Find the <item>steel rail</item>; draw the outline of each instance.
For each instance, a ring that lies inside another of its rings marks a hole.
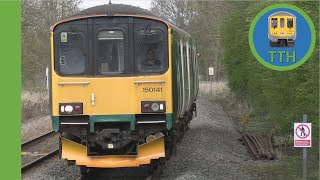
[[[59,149],[57,149],[49,153],[45,156],[43,156],[39,158],[34,161],[31,162],[23,166],[21,169],[22,172],[26,172],[25,171],[30,169],[36,165],[47,159],[51,157],[59,152]]]
[[[33,139],[25,142],[21,144],[21,146],[22,148],[36,141],[49,136],[54,134],[55,132],[56,131],[51,131],[47,133]]]
[[[59,152],[59,148],[56,149],[41,157],[36,159],[21,167],[21,172],[25,172],[26,170],[30,169],[41,162],[51,157]],[[21,144],[21,150],[22,150],[33,143],[34,143],[42,139],[48,138],[49,137],[55,134],[55,132],[53,131],[49,131],[51,132],[46,133],[31,140],[25,142]]]

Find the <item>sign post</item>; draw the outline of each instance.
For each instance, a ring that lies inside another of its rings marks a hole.
[[[212,79],[214,78],[212,78],[214,74],[214,68],[213,67],[209,67],[209,71],[210,85],[210,93],[212,97],[213,93],[213,84]]]
[[[49,69],[50,68],[46,67],[46,89],[49,89]]]
[[[303,179],[306,180],[307,178],[307,149],[305,146],[303,149]],[[307,121],[307,115],[305,114],[303,114],[303,123],[306,123]],[[311,135],[310,137],[311,133],[311,128],[310,129],[309,137],[310,139],[310,147],[311,145]],[[310,126],[311,127],[311,123]]]
[[[303,114],[303,123],[294,123],[294,147],[302,147],[303,149],[303,179],[306,180],[307,178],[307,147],[311,147],[312,143],[311,138],[311,123],[307,123],[307,115],[305,114]]]

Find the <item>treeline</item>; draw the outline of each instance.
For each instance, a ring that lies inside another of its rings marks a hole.
[[[22,36],[22,84],[23,88],[29,88],[26,86],[33,86],[37,81],[45,79],[45,68],[49,65],[50,61],[50,26],[52,26],[55,21],[79,11],[79,6],[80,0],[22,0],[22,20],[21,24]]]
[[[198,50],[201,54],[201,58],[199,58],[199,66],[200,70],[201,80],[208,80],[208,67],[212,65],[215,69],[215,73],[214,80],[219,81],[224,79],[224,72],[222,69],[221,60],[223,59],[223,55],[222,36],[221,38],[223,24],[225,21],[226,16],[229,12],[229,3],[224,1],[205,1],[183,0],[152,0],[152,6],[151,11],[155,14],[168,20],[185,30],[197,41],[197,46]]]
[[[276,2],[229,2],[230,11],[224,22],[223,31],[223,39],[224,53],[222,62],[231,89],[235,96],[239,101],[248,103],[253,108],[250,115],[254,120],[254,117],[264,118],[265,120],[273,122],[277,133],[287,134],[292,133],[292,123],[302,121],[302,114],[307,113],[309,121],[313,123],[313,136],[318,137],[319,115],[319,39],[317,40],[315,49],[310,59],[303,65],[296,69],[283,72],[274,71],[264,67],[254,58],[250,50],[248,39],[249,28],[252,21],[259,11]],[[286,2],[297,6],[308,14],[314,23],[317,35],[319,37],[319,2]]]

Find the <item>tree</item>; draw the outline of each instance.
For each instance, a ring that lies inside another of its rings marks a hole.
[[[190,22],[192,19],[196,14],[194,10],[193,11],[192,1],[188,0],[153,0],[152,3],[151,11],[156,15],[168,20],[169,21],[182,28],[189,26]]]
[[[221,80],[222,75],[221,70],[221,62],[223,54],[223,48],[221,40],[221,29],[224,18],[229,7],[227,2],[219,1],[204,1],[182,0],[170,0],[166,1],[160,0],[153,0],[151,11],[157,15],[174,23],[180,27],[188,32],[196,41],[198,46],[198,51],[202,54],[201,59],[199,59],[200,69],[200,74],[203,76],[208,78],[208,66],[215,66],[216,74],[216,81]]]
[[[22,0],[22,82],[29,82],[37,77],[44,79],[45,69],[50,63],[50,27],[53,23],[59,19],[69,16],[80,10],[79,8],[80,0]],[[24,88],[26,83],[23,83]]]

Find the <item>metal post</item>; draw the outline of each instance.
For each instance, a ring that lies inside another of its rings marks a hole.
[[[49,69],[50,68],[46,67],[46,89],[49,89]]]
[[[219,83],[219,79],[218,74],[219,76],[218,71],[218,66],[217,64],[216,71],[216,97],[218,97]]]
[[[304,147],[303,150],[303,180],[306,180],[307,178],[307,148]],[[306,123],[307,121],[307,114],[303,114],[303,123]]]
[[[216,96],[218,96],[219,85],[219,81],[216,81]]]
[[[210,95],[213,96],[213,88],[212,75],[210,75]]]

